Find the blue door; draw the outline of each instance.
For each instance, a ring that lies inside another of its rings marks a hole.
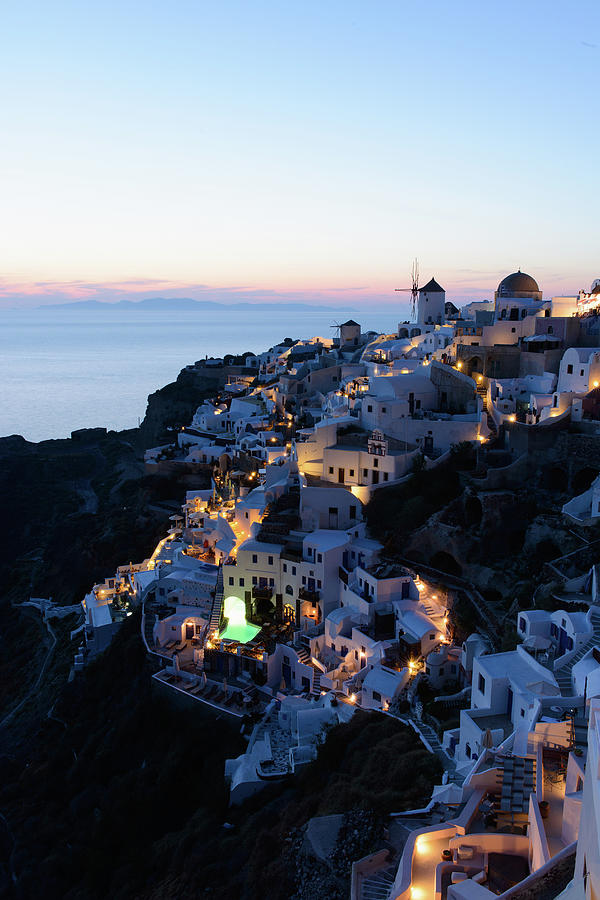
[[[566,631],[561,627],[559,634],[559,655],[563,654],[567,651],[568,647],[568,636]]]

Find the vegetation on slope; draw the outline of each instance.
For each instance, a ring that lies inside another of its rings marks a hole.
[[[386,716],[359,712],[350,723],[332,730],[316,761],[290,782],[275,784],[237,810],[228,810],[223,774],[225,757],[238,755],[246,744],[225,722],[193,709],[178,709],[151,691],[150,670],[139,635],[139,615],[128,618],[108,651],[75,680],[62,688],[51,719],[43,720],[36,733],[14,744],[11,752],[0,758],[0,804],[15,840],[4,834],[6,895],[22,898],[36,897],[42,884],[45,898],[105,898],[158,897],[265,898],[288,898],[292,892],[292,873],[286,860],[289,833],[315,815],[360,808],[374,809],[377,815],[422,805],[441,773],[438,761],[425,752],[412,731]],[[16,887],[9,887],[9,869],[17,875]],[[235,828],[222,828],[227,819]]]

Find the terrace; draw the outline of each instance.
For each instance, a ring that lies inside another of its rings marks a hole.
[[[164,669],[151,676],[159,683],[177,691],[215,710],[222,712],[240,719],[252,712],[256,712],[261,708],[255,689],[244,689],[234,685],[228,685],[226,678],[221,683],[207,679],[205,673],[198,676],[170,669]]]

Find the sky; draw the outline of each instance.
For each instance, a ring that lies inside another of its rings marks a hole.
[[[424,281],[435,275],[452,299],[487,298],[504,275],[519,268],[535,276],[546,296],[577,292],[600,274],[598,244],[600,12],[599,2],[514,2],[302,0],[193,2],[20,0],[3,6],[0,31],[0,308],[85,299],[107,300],[183,296],[211,299],[396,303],[395,287],[407,287],[412,259],[417,256]]]

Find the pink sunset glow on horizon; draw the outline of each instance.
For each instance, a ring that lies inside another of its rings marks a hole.
[[[394,282],[392,278],[386,283],[379,279],[371,284],[332,285],[307,282],[297,287],[284,285],[266,286],[248,284],[228,285],[209,285],[191,281],[154,278],[128,278],[104,281],[0,279],[0,309],[20,309],[93,300],[110,304],[124,300],[133,301],[161,297],[174,299],[183,297],[226,304],[244,302],[283,304],[288,303],[323,303],[333,306],[360,305],[363,301],[382,307],[408,307],[408,295],[396,294],[395,287],[408,287],[410,279],[400,273]],[[516,268],[510,266],[493,271],[462,270],[451,272],[422,270],[422,283],[433,276],[444,286],[448,300],[460,303],[491,298],[500,280]],[[585,288],[595,275],[591,271],[581,284],[572,276],[559,275],[556,271],[545,274],[533,266],[528,266],[525,270],[535,277],[546,297],[576,294],[581,288]]]

